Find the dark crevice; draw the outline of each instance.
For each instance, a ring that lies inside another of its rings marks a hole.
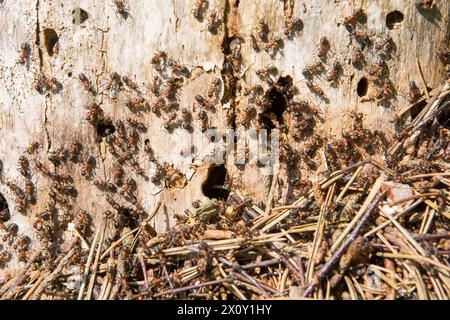
[[[391,30],[394,29],[401,27],[401,25],[404,19],[404,14],[399,11],[396,10],[391,12],[386,16],[386,24],[387,28]]]
[[[447,105],[447,106],[446,110],[442,110],[444,111],[440,113],[437,118],[437,122],[442,126],[448,129],[450,129],[450,105]]]
[[[232,100],[236,97],[236,84],[237,80],[232,71],[227,60],[227,56],[231,54],[230,44],[235,38],[234,36],[230,37],[230,32],[228,26],[229,16],[231,13],[231,7],[229,1],[225,2],[223,17],[224,31],[224,37],[221,46],[222,52],[224,56],[224,61],[221,72],[222,78],[224,85],[225,91],[221,102],[224,104]]]
[[[47,153],[50,151],[52,144],[49,132],[47,127],[48,117],[47,113],[48,109],[48,101],[46,98],[45,102],[44,117],[44,129],[46,134],[47,142]],[[51,100],[51,97],[50,98]]]
[[[47,53],[51,56],[52,56],[56,53],[57,54],[56,46],[59,40],[59,38],[55,30],[53,29],[47,28],[43,30],[44,36],[45,46]]]
[[[36,34],[35,44],[37,47],[38,51],[38,55],[40,72],[42,72],[43,64],[43,53],[41,48],[40,47],[40,23],[39,14],[40,0],[37,0],[36,3],[36,23],[35,36]]]
[[[105,137],[114,133],[116,129],[114,125],[112,123],[101,120],[97,125],[97,132],[99,136]]]
[[[410,116],[412,121],[413,120],[420,114],[420,113],[426,105],[428,103],[424,100],[418,103],[409,110]]]
[[[360,79],[357,85],[357,93],[359,97],[362,97],[366,95],[368,90],[368,82],[367,78],[364,77]]]
[[[235,1],[232,9],[231,0],[226,0],[223,11],[223,17],[224,35],[221,46],[222,53],[224,57],[224,60],[221,71],[221,76],[224,87],[224,92],[221,101],[222,105],[229,103],[231,107],[228,113],[227,118],[228,125],[235,130],[237,126],[236,103],[236,98],[238,93],[239,81],[239,77],[235,74],[233,69],[230,65],[228,58],[232,54],[231,45],[236,39],[236,35],[230,36],[229,23],[231,13],[232,15],[232,10],[236,10],[240,3],[239,0]]]
[[[10,219],[10,216],[8,204],[6,198],[0,192],[0,221],[4,222]]]
[[[267,91],[265,95],[265,99],[267,103],[267,107],[265,111],[261,113],[259,119],[264,128],[271,130],[276,128],[284,124],[284,113],[286,110],[289,101],[292,97],[292,86],[293,82],[290,76],[282,77],[281,76],[275,86],[274,84],[271,89]],[[277,123],[274,122],[275,119]]]
[[[211,199],[224,200],[228,200],[229,190],[225,189],[225,182],[227,174],[227,171],[224,165],[219,166],[214,166],[210,167],[208,171],[208,175],[206,180],[202,186],[202,191],[205,196]]]

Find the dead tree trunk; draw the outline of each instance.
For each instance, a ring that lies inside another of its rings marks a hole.
[[[113,1],[65,1],[26,0],[18,2],[6,0],[0,4],[0,160],[2,165],[0,191],[0,204],[10,212],[10,219],[4,224],[15,223],[19,226],[18,235],[27,235],[33,239],[30,250],[38,250],[41,245],[34,223],[38,213],[51,210],[54,232],[52,241],[73,237],[66,225],[76,219],[80,209],[85,210],[97,225],[106,210],[124,209],[123,214],[151,210],[159,199],[164,203],[153,224],[158,232],[170,230],[174,214],[183,212],[193,201],[216,197],[226,198],[227,191],[218,191],[228,178],[237,192],[259,202],[266,203],[273,178],[262,174],[256,165],[237,166],[232,161],[213,167],[203,161],[212,149],[196,149],[193,158],[187,157],[194,135],[189,129],[187,113],[192,115],[192,124],[201,123],[224,133],[227,128],[283,129],[282,148],[288,143],[292,150],[317,149],[305,158],[296,159],[289,171],[282,162],[278,180],[286,186],[294,179],[313,178],[327,168],[325,152],[327,143],[347,130],[351,111],[361,112],[366,128],[380,130],[392,137],[397,113],[409,105],[409,83],[414,80],[421,95],[438,86],[445,69],[438,56],[439,49],[447,50],[449,35],[449,1],[437,1],[432,9],[418,9],[413,1],[339,1],[209,0],[205,10],[197,0],[179,0],[169,1],[143,0],[129,1],[123,9],[117,8]],[[317,110],[305,123],[294,117],[292,107],[294,100],[300,108],[311,108]],[[0,272],[23,266],[13,249],[11,259],[1,267]],[[120,194],[129,179],[134,179],[136,187],[128,199]],[[274,202],[288,203],[294,195],[273,193]],[[115,166],[124,169],[123,183],[119,182]],[[165,167],[165,180],[158,178],[158,168]],[[20,156],[25,157],[22,163],[24,175],[18,169]],[[33,141],[39,144],[35,151],[28,148]],[[9,250],[8,241],[1,241],[4,250]],[[120,139],[123,123],[126,137]],[[12,182],[23,191],[15,192]],[[199,111],[206,108],[207,119]],[[312,139],[321,140],[313,147]]]

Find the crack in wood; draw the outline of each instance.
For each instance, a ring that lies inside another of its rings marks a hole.
[[[40,0],[37,0],[36,3],[35,10],[36,8],[36,22],[35,35],[36,37],[35,44],[37,47],[38,51],[39,71],[42,72],[43,64],[43,53],[41,48],[40,47],[40,20],[39,16]]]

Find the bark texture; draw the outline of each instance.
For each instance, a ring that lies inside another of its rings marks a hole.
[[[206,200],[202,187],[208,176],[208,165],[201,161],[211,150],[199,150],[192,163],[181,158],[180,151],[190,146],[191,133],[180,127],[170,132],[163,128],[169,113],[158,116],[148,110],[134,114],[126,106],[127,100],[141,96],[153,107],[158,99],[151,94],[148,85],[158,73],[150,61],[157,50],[167,52],[168,56],[189,69],[189,75],[179,77],[182,84],[177,99],[180,107],[175,111],[179,120],[182,107],[191,110],[194,120],[198,119],[199,106],[194,97],[199,94],[206,97],[210,84],[217,78],[221,79],[218,100],[214,112],[208,112],[208,126],[222,130],[243,127],[243,113],[251,104],[245,92],[248,87],[260,84],[264,90],[262,97],[270,96],[273,86],[256,74],[258,70],[272,66],[274,71],[271,78],[274,83],[296,87],[295,99],[311,101],[320,110],[320,121],[316,121],[314,132],[324,138],[338,136],[347,127],[349,111],[363,112],[366,127],[393,134],[395,113],[409,104],[407,100],[408,84],[412,79],[423,89],[418,62],[428,89],[436,88],[445,70],[435,53],[448,44],[450,2],[437,0],[433,11],[419,12],[413,1],[401,0],[354,1],[244,0],[209,0],[203,19],[194,17],[193,10],[198,0],[139,0],[127,1],[124,15],[117,11],[113,1],[63,0],[59,1],[31,0],[12,1],[5,0],[0,3],[0,157],[2,167],[0,192],[7,201],[12,221],[19,225],[19,235],[25,234],[35,239],[33,224],[36,213],[46,210],[50,201],[49,191],[52,181],[37,170],[34,160],[38,160],[53,171],[70,174],[78,195],[69,198],[71,210],[59,204],[55,227],[63,214],[74,214],[82,208],[91,214],[96,224],[100,222],[102,212],[110,208],[105,193],[92,184],[95,179],[113,181],[113,164],[118,160],[108,151],[106,139],[98,134],[98,126],[92,126],[86,119],[86,106],[97,103],[106,115],[115,121],[119,119],[126,123],[128,117],[138,117],[147,129],[139,134],[139,150],[133,158],[150,179],[154,174],[156,167],[145,155],[144,146],[147,138],[160,164],[173,164],[187,179],[177,179],[177,185],[164,188],[135,173],[129,165],[124,165],[125,177],[132,177],[137,182],[136,197],[146,211],[151,211],[158,199],[164,202],[154,222],[157,232],[170,230],[174,214],[183,212],[196,199]],[[237,190],[257,202],[266,202],[272,181],[250,164],[238,169],[232,162],[224,165]],[[30,163],[31,180],[36,190],[36,204],[30,204],[24,214],[16,211],[16,194],[7,186],[7,182],[14,182],[24,190],[25,180],[17,170],[19,157],[24,153]],[[360,7],[367,15],[356,29],[368,35],[371,43],[363,46],[364,62],[359,64],[352,61],[358,42],[345,27],[345,18],[351,16]],[[382,103],[374,97],[379,89],[371,80],[369,67],[377,65],[383,60],[394,95]],[[322,61],[321,71],[312,77],[312,82],[323,90],[323,99],[312,92],[302,71],[307,66],[319,60],[317,56],[321,36],[328,39],[329,47]],[[82,145],[80,162],[66,161],[55,169],[47,157],[60,148],[68,148],[74,141]],[[105,88],[112,72],[127,76],[139,86],[140,94],[125,86],[114,95]],[[35,87],[40,74],[59,81],[53,92],[39,93]],[[290,125],[280,106],[274,104],[266,115],[274,125]],[[253,48],[250,34],[258,36],[258,22],[263,19],[270,35],[266,41],[258,41],[259,51]],[[81,161],[91,154],[97,161],[90,181],[81,175]],[[392,39],[392,51],[387,58],[374,45],[388,37]],[[342,68],[335,84],[325,79],[336,61]],[[77,77],[83,72],[94,85],[96,96],[87,91]],[[22,43],[29,43],[30,58],[23,64],[18,63]],[[209,13],[217,11],[218,26],[212,33],[207,28]],[[2,269],[12,270],[22,265],[14,256]],[[25,153],[26,147],[35,140],[41,145],[31,156]],[[285,35],[286,21],[296,22],[291,37]],[[358,96],[358,83],[364,76],[368,80],[367,89],[361,88]],[[263,110],[256,105],[256,115],[251,126],[257,124]],[[294,148],[302,148],[306,136],[293,144]],[[279,178],[288,186],[288,175],[283,171]],[[300,165],[298,170],[304,175],[313,174]],[[32,250],[40,248],[37,240],[32,243]],[[314,160],[320,165],[322,161],[319,152]],[[7,250],[9,246],[6,241],[1,245]],[[272,39],[275,50],[269,50]],[[121,204],[126,201],[116,197]]]

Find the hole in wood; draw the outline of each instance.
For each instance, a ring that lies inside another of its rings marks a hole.
[[[404,18],[404,14],[399,11],[396,10],[391,12],[386,16],[386,26],[391,30],[401,28],[403,23]]]
[[[266,101],[268,102],[268,106],[267,110],[260,115],[260,120],[263,125],[265,129],[273,129],[277,127],[277,125],[274,120],[280,124],[284,123],[283,115],[287,108],[288,100],[292,98],[292,84],[293,82],[290,76],[280,77],[278,81],[266,94]]]
[[[54,53],[58,54],[58,50],[57,46],[59,39],[58,35],[54,29],[44,29],[44,37],[45,45],[47,53],[52,57]]]
[[[215,166],[210,167],[208,171],[208,175],[206,180],[202,186],[202,191],[205,196],[211,199],[216,198],[214,199],[221,200],[227,200],[228,196],[230,192],[226,188],[224,184],[227,176],[227,171],[224,165],[218,165],[220,166],[213,165]]]
[[[448,129],[450,129],[450,108],[447,108],[447,110],[443,111],[437,118],[438,123],[442,126]]]
[[[72,17],[73,15],[72,22],[74,24],[79,25],[83,23],[89,18],[89,14],[84,10],[83,9],[78,7],[73,10],[72,11]]]
[[[111,122],[102,120],[97,124],[97,132],[99,136],[106,137],[114,133],[116,129],[114,125]]]
[[[0,221],[4,222],[10,219],[10,216],[8,204],[6,199],[0,192]]]
[[[425,100],[422,101],[418,103],[409,110],[410,115],[411,119],[412,120],[413,120],[419,115],[422,110],[426,105],[427,104]]]
[[[364,77],[360,79],[357,85],[357,93],[359,97],[362,97],[366,95],[368,90],[368,82],[367,78]]]

